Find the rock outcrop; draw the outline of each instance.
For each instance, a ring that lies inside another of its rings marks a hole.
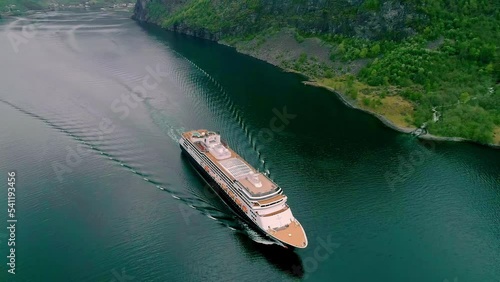
[[[156,23],[168,29],[213,40],[219,40],[229,36],[240,36],[258,32],[271,27],[279,29],[283,27],[294,28],[303,34],[315,34],[319,35],[338,34],[369,39],[386,39],[398,40],[415,34],[412,23],[425,20],[412,6],[403,1],[355,0],[265,0],[238,1],[218,0],[211,1],[187,0],[137,0],[134,12],[134,18],[140,21]],[[164,19],[175,18],[175,20],[160,21],[156,18],[151,17],[154,8],[158,9],[159,5],[164,8]],[[200,25],[196,18],[207,17],[207,13],[214,15],[208,20],[210,27]]]

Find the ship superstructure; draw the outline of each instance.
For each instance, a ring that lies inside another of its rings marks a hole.
[[[305,232],[298,220],[294,218],[291,210],[287,203],[287,197],[279,186],[266,176],[257,171],[237,154],[223,141],[218,133],[202,129],[183,133],[179,142],[182,149],[188,156],[200,173],[211,185],[226,203],[245,220],[253,224],[268,236],[290,247],[305,248],[308,243]]]

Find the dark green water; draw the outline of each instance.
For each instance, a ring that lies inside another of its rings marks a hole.
[[[1,176],[0,211],[5,227],[0,227],[0,281],[406,281],[500,281],[500,151],[468,144],[422,142],[386,128],[375,118],[344,106],[331,92],[303,85],[298,77],[214,43],[137,25],[125,13],[50,13],[0,21],[0,168]],[[220,130],[232,147],[284,188],[293,211],[307,231],[310,246],[306,249],[288,252],[260,237],[237,220],[207,189],[180,153],[176,140],[182,131],[196,128]],[[7,173],[11,169],[17,171],[16,275],[7,274],[7,191]],[[133,89],[141,93],[137,101],[125,102]],[[143,80],[152,70],[160,71],[155,80],[151,75],[142,91]],[[285,109],[289,115],[285,123],[275,115]]]

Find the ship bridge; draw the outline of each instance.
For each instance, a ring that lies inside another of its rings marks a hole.
[[[217,160],[221,160],[229,158],[231,156],[231,152],[221,143],[220,135],[214,132],[208,131],[202,131],[200,132],[194,131],[191,136],[191,141],[196,144],[199,144],[201,150],[210,152]]]

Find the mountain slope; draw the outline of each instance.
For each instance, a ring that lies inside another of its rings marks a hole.
[[[336,90],[358,107],[382,115],[400,128],[407,128],[425,126],[433,135],[461,137],[483,143],[500,143],[500,50],[497,44],[500,40],[500,9],[498,1],[480,0],[446,0],[442,1],[424,0],[387,1],[379,0],[244,0],[138,0],[133,15],[138,20],[157,24],[168,29],[233,45],[240,51],[282,67],[303,73],[317,84]]]

